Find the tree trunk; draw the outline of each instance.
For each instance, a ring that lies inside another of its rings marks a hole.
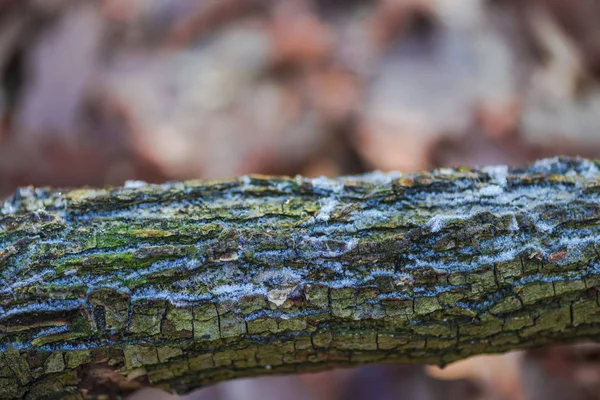
[[[284,178],[253,176],[223,181],[195,181],[157,185],[129,182],[124,188],[66,190],[20,189],[0,207],[0,345],[0,397],[80,397],[101,393],[116,397],[147,383],[180,393],[211,383],[243,376],[309,371],[366,363],[428,363],[441,365],[476,354],[505,351],[555,343],[595,340],[600,332],[598,241],[600,208],[600,174],[594,161],[562,159],[544,160],[522,170],[500,167],[449,169],[410,175],[376,173],[335,179]]]

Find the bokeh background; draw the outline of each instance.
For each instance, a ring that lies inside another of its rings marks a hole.
[[[352,174],[377,169],[410,172],[438,166],[494,164],[522,165],[534,159],[558,154],[596,157],[600,155],[600,2],[596,0],[0,0],[0,197],[23,185],[82,186],[118,185],[131,178],[153,182],[191,178],[217,178],[250,173],[322,175]],[[187,399],[416,399],[420,400],[449,399],[600,399],[600,348],[590,344],[474,358],[442,369],[415,366],[372,366],[307,375],[231,381],[188,395]],[[156,391],[144,391],[133,398],[170,398]]]

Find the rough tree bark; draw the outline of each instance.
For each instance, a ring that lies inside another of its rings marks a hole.
[[[598,244],[600,208],[600,174],[595,161],[562,159],[544,160],[522,170],[503,167],[444,169],[415,175],[374,174],[333,179],[284,178],[253,176],[223,181],[194,181],[153,186],[131,181],[123,188],[60,191],[24,188],[5,201],[0,212],[0,397],[83,397],[101,393],[116,397],[147,383],[180,393],[225,379],[253,375],[308,371],[353,364],[403,362],[444,364],[476,354],[505,351],[548,344],[597,339],[600,329]]]

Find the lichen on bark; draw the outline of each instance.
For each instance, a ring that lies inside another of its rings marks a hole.
[[[404,362],[444,364],[476,354],[505,351],[548,344],[596,339],[600,330],[598,241],[600,208],[600,173],[594,160],[560,158],[540,161],[522,170],[500,167],[445,169],[410,175],[377,173],[329,179],[321,178],[251,176],[219,181],[192,181],[159,185],[131,184],[121,188],[62,190],[22,188],[0,206],[0,397],[79,398],[99,393],[124,394],[146,383],[179,393],[222,380],[262,374],[308,371],[354,364]]]

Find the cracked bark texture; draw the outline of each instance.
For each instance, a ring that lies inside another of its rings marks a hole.
[[[320,178],[249,176],[223,181],[192,181],[159,185],[129,182],[122,188],[65,190],[22,188],[0,206],[0,398],[80,398],[102,394],[117,397],[148,384],[180,393],[223,380],[252,375],[301,372],[366,363],[431,363],[441,365],[476,354],[506,351],[550,344],[598,339],[600,329],[598,244],[600,231],[600,173],[594,160],[558,158],[538,162],[522,170],[499,167],[444,169],[410,175],[376,173],[331,179]]]

